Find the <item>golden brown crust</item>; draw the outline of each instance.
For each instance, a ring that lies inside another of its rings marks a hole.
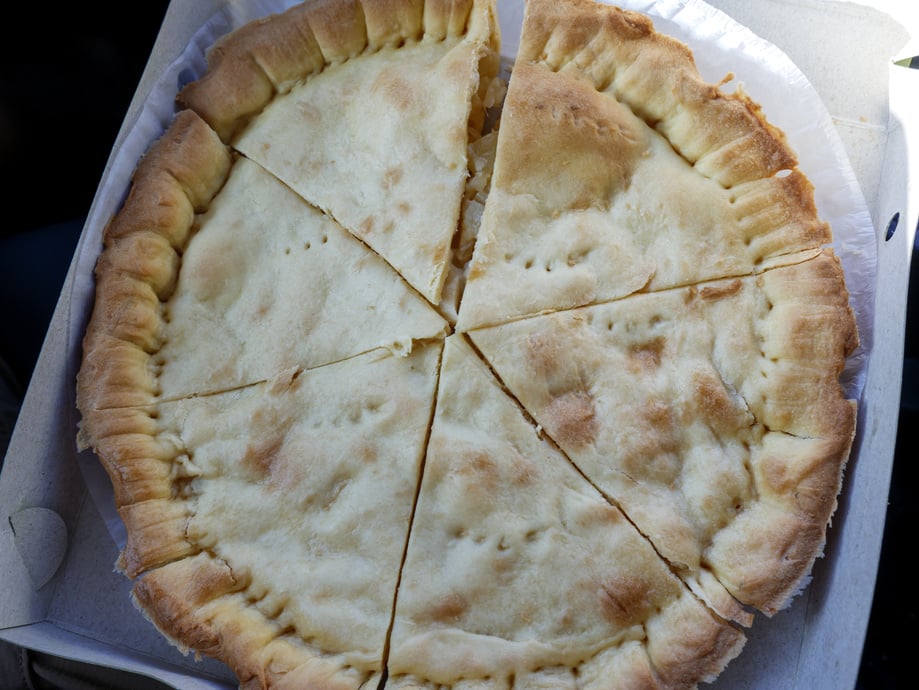
[[[93,429],[92,447],[110,476],[114,490],[116,507],[120,508],[136,503],[157,499],[168,499],[172,496],[171,485],[172,462],[176,453],[174,446],[165,439],[157,437],[156,422],[152,417],[150,409],[141,407],[126,407],[107,410],[95,410],[84,413],[84,426]]]
[[[858,336],[839,259],[828,251],[808,262],[766,272],[759,278],[770,309],[760,328],[764,360],[776,362],[774,369],[768,370],[769,387],[750,399],[759,420],[771,430],[751,460],[760,500],[748,511],[738,517],[733,529],[717,536],[708,554],[713,563],[730,563],[730,568],[715,568],[717,576],[731,589],[770,615],[783,608],[804,585],[816,558],[822,555],[828,526],[835,509],[856,428],[856,402],[843,397],[839,381],[847,357],[857,348]]]
[[[470,25],[470,15],[477,0],[423,2],[419,0],[316,0],[299,4],[284,12],[246,25],[219,41],[208,54],[208,71],[201,79],[186,86],[177,97],[180,103],[199,112],[220,135],[224,141],[230,141],[276,94],[287,92],[294,83],[308,78],[330,65],[350,59],[362,53],[421,39],[425,35],[437,40],[461,34],[469,29],[483,31],[486,27]]]
[[[822,556],[829,521],[836,508],[836,498],[851,445],[848,439],[838,438],[806,442],[798,438],[771,436],[753,458],[758,485],[764,496],[737,517],[730,529],[716,535],[706,554],[716,576],[732,592],[754,603],[769,616],[784,608],[806,585],[815,560]]]
[[[643,15],[587,0],[576,0],[562,4],[546,0],[532,0],[528,3],[529,13],[517,60],[536,63],[590,82],[598,90],[614,97],[667,137],[677,151],[701,173],[728,188],[796,168],[796,157],[787,145],[784,134],[765,119],[758,104],[742,93],[725,94],[715,85],[704,82],[696,69],[691,51],[683,43],[655,31],[652,21]]]
[[[159,396],[154,355],[160,345],[163,321],[162,304],[174,288],[179,268],[179,255],[192,228],[196,211],[205,207],[222,186],[230,165],[230,154],[206,123],[190,111],[181,111],[164,135],[153,144],[136,169],[125,205],[106,228],[103,240],[104,248],[96,267],[96,288],[93,315],[83,339],[83,362],[77,378],[77,403],[82,415],[78,440],[79,446],[91,448],[98,454],[114,486],[115,501],[128,532],[128,541],[118,565],[132,577],[146,568],[191,553],[192,549],[184,534],[188,510],[184,504],[172,502],[175,445],[158,436],[154,412],[149,406]]]
[[[762,322],[760,333],[763,357],[779,364],[770,370],[770,392],[762,395],[760,417],[771,429],[806,438],[837,438],[849,441],[854,425],[854,411],[851,402],[842,398],[839,380],[847,358],[858,345],[858,335],[840,261],[830,249],[811,260],[765,272],[759,278],[767,304],[768,312]]]
[[[245,586],[245,581],[235,575],[225,563],[215,560],[203,552],[189,558],[179,560],[152,571],[137,580],[133,589],[133,595],[142,610],[147,613],[159,629],[186,649],[191,648],[206,653],[219,644],[217,632],[194,617],[205,618],[199,611],[206,605],[222,596],[242,590]]]
[[[242,688],[297,688],[299,683],[309,683],[309,687],[322,687],[331,690],[353,690],[366,682],[368,674],[349,669],[341,660],[323,658],[303,645],[279,624],[266,618],[254,608],[244,592],[249,583],[246,574],[234,572],[227,564],[204,553],[200,553],[153,570],[137,580],[133,589],[134,601],[156,627],[185,651],[191,650],[223,661],[234,671]]]
[[[682,43],[656,32],[650,19],[640,14],[586,0],[575,0],[561,4],[546,0],[531,0],[528,4],[528,15],[517,59],[542,63],[556,71],[569,71],[592,81],[598,90],[610,92],[647,122],[662,132],[688,161],[727,188],[743,182],[770,176],[779,171],[795,167],[796,161],[781,132],[766,121],[759,107],[743,94],[725,94],[700,78],[690,50]]]
[[[163,318],[161,303],[174,287],[179,268],[179,255],[193,226],[196,211],[204,209],[224,183],[231,164],[230,154],[209,127],[192,111],[182,111],[159,140],[153,144],[136,169],[125,204],[106,229],[103,240],[104,248],[96,267],[96,291],[92,317],[83,340],[83,363],[77,379],[77,405],[85,416],[81,429],[82,445],[93,445],[96,434],[93,425],[95,411],[108,408],[150,404],[157,394],[152,357],[160,343]]]
[[[648,622],[648,654],[655,673],[662,688],[690,688],[715,679],[723,670],[726,665],[740,653],[746,641],[745,636],[737,629],[726,625],[712,613],[707,621],[699,617],[695,608],[687,600],[682,607],[672,607]]]
[[[310,25],[309,4],[301,4],[281,15],[275,15],[243,26],[215,44],[208,53],[208,71],[201,79],[186,86],[177,97],[179,103],[198,112],[220,135],[223,140],[228,140],[236,130],[273,98],[283,85],[319,70],[325,65],[325,58]],[[339,26],[348,27],[355,23],[338,14]],[[331,3],[319,3],[315,12],[320,13]],[[358,9],[357,3],[348,3],[354,11]]]
[[[197,549],[186,537],[186,526],[191,513],[191,508],[186,502],[171,500],[171,496],[167,498],[158,498],[125,505],[119,509],[119,514],[126,528],[127,534],[127,541],[119,559],[118,566],[127,576],[132,578],[149,569],[195,553]]]

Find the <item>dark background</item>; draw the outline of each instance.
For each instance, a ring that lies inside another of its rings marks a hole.
[[[25,1],[5,4],[0,19],[0,222],[0,359],[4,360],[20,394],[27,384],[51,313],[108,157],[149,55],[168,5],[168,0],[53,2]]]
[[[5,40],[0,41],[0,177],[3,201],[0,225],[0,358],[19,397],[24,393],[74,249],[113,144],[156,37],[168,4],[167,0],[144,0],[137,2],[31,3],[3,16]],[[914,687],[917,608],[908,546],[914,543],[917,511],[915,450],[919,417],[919,336],[916,332],[919,307],[918,278],[911,281],[907,327],[905,372],[898,439],[886,528],[871,620],[867,633],[858,690]],[[919,265],[913,260],[913,276]]]

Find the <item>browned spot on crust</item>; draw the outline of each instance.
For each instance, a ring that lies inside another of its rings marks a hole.
[[[746,416],[746,410],[738,405],[725,388],[721,381],[711,376],[697,372],[692,378],[695,401],[708,423],[718,430],[725,430],[736,429],[743,421]]]
[[[641,409],[641,414],[647,425],[658,430],[662,428],[672,430],[674,425],[671,407],[662,401],[651,401]]]
[[[452,622],[457,620],[464,614],[468,607],[468,603],[462,595],[458,593],[451,593],[442,597],[436,602],[432,606],[430,611],[432,620],[443,622]]]
[[[591,394],[585,390],[576,390],[567,392],[554,398],[549,405],[547,411],[548,417],[547,422],[555,439],[564,446],[583,447],[589,445],[595,440],[598,426],[595,406]]]
[[[645,477],[666,484],[672,483],[679,474],[680,466],[674,455],[678,448],[677,429],[672,408],[667,403],[659,400],[651,400],[634,410],[634,415],[625,446],[622,450],[622,468],[631,475]]]
[[[597,592],[600,608],[606,618],[616,625],[623,627],[642,620],[648,615],[650,609],[647,583],[636,577],[617,576],[600,583]]]
[[[584,527],[615,524],[619,522],[621,518],[621,513],[611,505],[605,502],[601,503],[598,502],[579,512],[577,519],[578,524]]]
[[[510,460],[512,471],[512,478],[515,484],[522,485],[532,484],[538,478],[539,472],[537,467],[528,459],[522,455],[514,454]]]
[[[395,106],[398,110],[405,111],[409,110],[413,105],[413,96],[414,92],[410,85],[400,76],[383,71],[377,79],[373,86],[373,90],[382,92]]]
[[[740,279],[735,279],[729,282],[713,284],[700,287],[696,285],[689,286],[684,293],[684,304],[690,305],[697,300],[715,300],[733,295],[741,291],[743,284]]]
[[[243,467],[253,473],[258,481],[264,481],[269,488],[281,490],[292,482],[298,481],[297,475],[300,464],[290,461],[289,452],[285,448],[292,420],[277,416],[277,411],[267,408],[256,411],[251,417],[252,429],[256,430],[246,448],[242,461]],[[298,385],[296,373],[289,379],[281,379],[275,384],[287,388]]]
[[[384,189],[391,189],[399,183],[403,176],[403,170],[398,167],[391,167],[386,170],[384,174],[382,184]]]
[[[265,316],[269,313],[273,306],[276,296],[268,290],[262,290],[258,295],[258,300],[256,301],[255,310],[250,319],[254,325],[262,323]]]
[[[483,261],[473,262],[468,272],[467,280],[475,280],[483,277],[488,274],[487,265],[487,261]]]
[[[358,454],[362,461],[367,464],[372,464],[376,462],[378,458],[378,453],[377,448],[374,444],[368,443],[360,443],[358,450]]]
[[[457,472],[468,477],[474,478],[474,486],[481,486],[486,488],[495,486],[499,478],[499,471],[494,460],[487,453],[481,452],[464,453],[458,460],[457,465]]]
[[[445,263],[448,257],[449,251],[447,247],[443,246],[439,246],[434,249],[433,255],[433,260],[436,265],[439,265]]]
[[[260,479],[268,476],[277,462],[280,451],[283,445],[284,435],[272,435],[267,439],[261,439],[247,445],[243,461],[243,465],[254,472]]]
[[[726,284],[722,284],[706,286],[698,290],[698,294],[701,299],[708,300],[718,299],[730,296],[739,292],[742,286],[742,281],[738,278]]]
[[[535,376],[550,376],[559,368],[561,349],[557,339],[541,334],[534,334],[527,338],[526,344],[528,360]]]
[[[369,235],[373,232],[375,224],[374,218],[372,216],[368,216],[361,221],[358,225],[358,235],[362,237]]]
[[[666,342],[663,337],[658,337],[646,342],[634,344],[630,346],[628,351],[629,361],[636,370],[645,370],[660,367],[662,355]]]

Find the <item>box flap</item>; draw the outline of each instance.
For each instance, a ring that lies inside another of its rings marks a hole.
[[[66,320],[61,300],[58,305],[29,389],[0,474],[0,580],[4,585],[0,590],[0,627],[26,624],[43,619],[54,594],[62,547],[66,551],[72,527],[76,524],[84,491],[78,466],[73,460],[75,450],[74,433],[68,433],[75,425],[73,381],[64,351]],[[67,527],[63,532],[57,527],[45,534],[31,530],[39,519],[47,525],[56,525],[58,520]],[[43,573],[36,582],[35,574]],[[16,527],[20,529],[18,541]]]

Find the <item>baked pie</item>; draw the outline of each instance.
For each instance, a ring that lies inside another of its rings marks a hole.
[[[138,163],[126,202],[107,227],[96,271],[96,296],[77,384],[81,446],[93,449],[109,473],[128,538],[117,565],[132,580],[136,605],[179,648],[225,661],[245,688],[691,687],[714,678],[740,652],[755,611],[777,613],[803,587],[823,547],[855,429],[855,403],[845,398],[838,379],[858,340],[842,269],[793,151],[752,100],[702,81],[688,47],[656,31],[647,16],[587,0],[528,0],[518,55],[506,80],[494,0],[308,0],[280,14],[247,24],[212,46],[206,74],[180,91],[175,121]]]

